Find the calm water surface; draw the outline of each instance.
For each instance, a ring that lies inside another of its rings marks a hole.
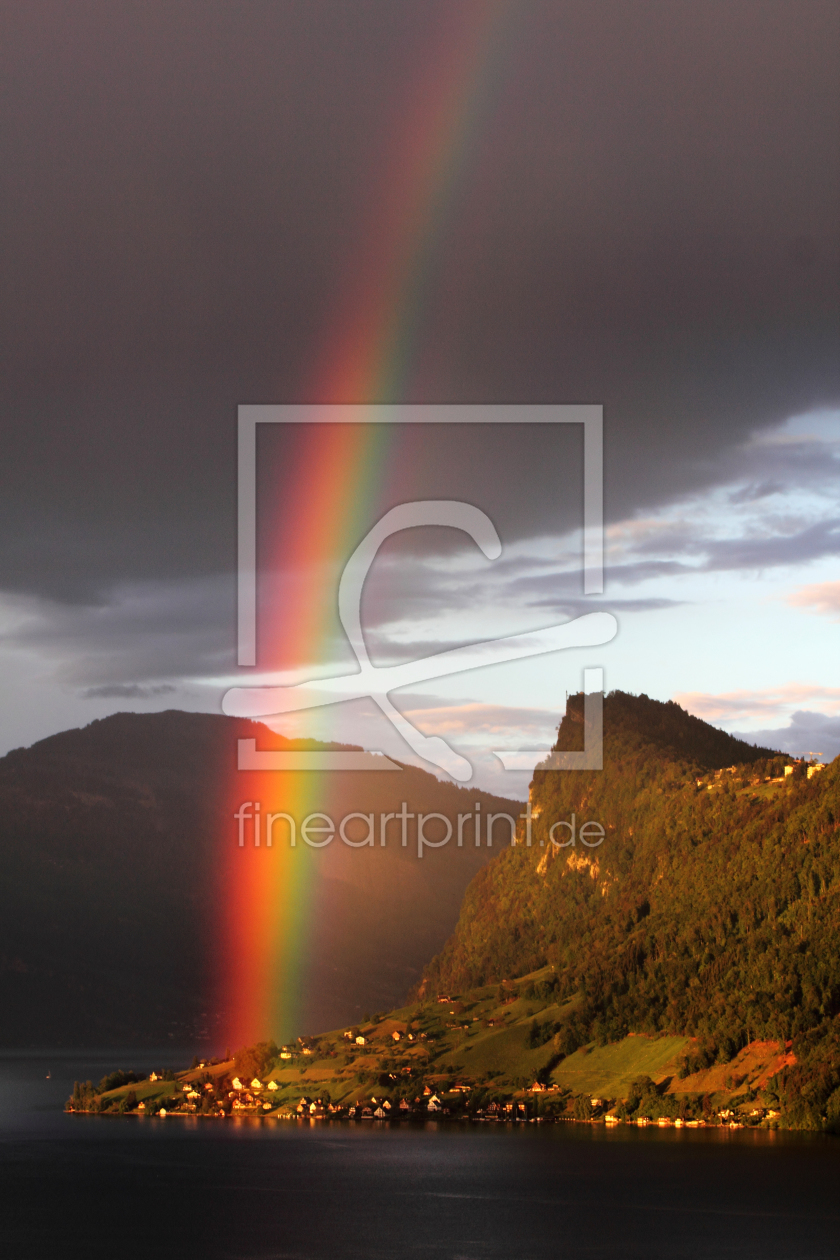
[[[0,1055],[0,1252],[5,1260],[200,1257],[210,1260],[304,1260],[326,1258],[442,1257],[453,1260],[570,1258],[740,1258],[762,1260],[826,1260],[840,1257],[840,1141],[814,1136],[722,1131],[605,1130],[604,1126],[398,1126],[65,1116],[60,1110],[76,1079],[97,1079],[117,1065],[146,1069],[166,1061],[187,1061],[169,1051],[165,1054]]]

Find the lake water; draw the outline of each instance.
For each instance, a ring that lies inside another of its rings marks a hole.
[[[202,1258],[209,1260],[317,1260],[439,1257],[451,1260],[636,1257],[826,1260],[840,1258],[840,1141],[819,1136],[742,1131],[606,1130],[604,1126],[378,1125],[67,1116],[60,1110],[76,1079],[97,1079],[116,1066],[144,1068],[182,1060],[169,1050],[165,1054],[0,1055],[0,1254],[7,1260]]]

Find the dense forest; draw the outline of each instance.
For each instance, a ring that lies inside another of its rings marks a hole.
[[[630,1032],[662,1032],[697,1037],[694,1059],[684,1071],[728,1060],[749,1041],[764,1038],[790,1043],[796,1060],[773,1084],[781,1102],[805,1124],[825,1108],[840,1083],[840,960],[837,949],[840,916],[840,759],[818,772],[779,754],[743,743],[686,714],[678,705],[615,692],[604,698],[604,771],[535,772],[530,795],[534,814],[530,847],[522,823],[517,843],[479,871],[469,887],[455,934],[428,968],[421,991],[459,990],[553,965],[564,993],[581,997],[569,1040],[615,1042]],[[583,696],[571,697],[554,746],[560,751],[583,747]],[[588,820],[600,823],[606,835],[594,848],[582,843],[579,827]],[[575,815],[575,843],[568,828],[549,829]]]

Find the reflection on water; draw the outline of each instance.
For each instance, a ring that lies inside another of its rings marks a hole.
[[[0,1054],[0,1140],[3,1252],[14,1260],[45,1257],[136,1257],[279,1258],[429,1256],[454,1257],[749,1257],[820,1260],[839,1256],[840,1142],[818,1136],[739,1130],[684,1131],[579,1125],[461,1125],[431,1119],[418,1124],[262,1120],[67,1116],[60,1111],[76,1079],[97,1079],[117,1065],[143,1070],[189,1060],[170,1049],[163,1053]]]

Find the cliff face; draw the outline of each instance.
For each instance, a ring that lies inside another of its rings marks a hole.
[[[260,748],[290,747],[289,743],[261,725],[219,716],[171,712],[145,715],[120,714],[50,738],[0,759],[0,1045],[133,1045],[225,1036],[218,982],[227,890],[223,881],[237,837],[229,789],[235,782],[239,800],[260,799],[266,779],[236,772],[237,737],[256,737]],[[323,850],[296,849],[309,864],[311,907],[308,923],[306,986],[301,1034],[358,1020],[362,1013],[397,1005],[453,929],[467,883],[491,854],[471,845],[427,851],[419,861],[414,847],[351,849],[337,841]],[[485,810],[520,812],[521,804],[460,789],[416,768],[396,772],[330,774],[312,808],[327,808],[336,821],[348,812],[396,813],[405,800],[410,811],[456,815],[481,800]],[[277,852],[260,851],[267,875]]]
[[[553,965],[564,994],[582,994],[581,1021],[596,1040],[615,1040],[629,1031],[666,1031],[710,1038],[723,1051],[760,1036],[783,1041],[827,1028],[840,1010],[840,965],[836,947],[840,917],[840,759],[808,779],[804,765],[785,777],[785,757],[735,740],[682,711],[679,706],[613,692],[604,703],[604,769],[600,772],[535,772],[530,792],[534,817],[529,844],[522,824],[517,844],[479,871],[468,889],[456,932],[425,974],[426,989],[452,991]],[[582,747],[582,697],[573,697],[559,730],[557,749]]]

